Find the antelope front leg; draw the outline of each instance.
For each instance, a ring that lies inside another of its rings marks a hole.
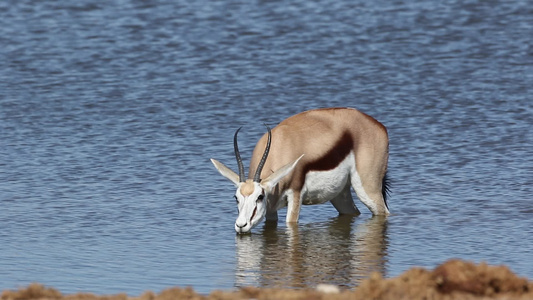
[[[301,207],[302,203],[301,194],[302,193],[293,191],[290,193],[288,193],[287,198],[288,206],[287,210],[286,223],[294,223],[298,222]]]
[[[267,211],[266,216],[266,220],[269,221],[278,221],[278,215],[277,211]]]

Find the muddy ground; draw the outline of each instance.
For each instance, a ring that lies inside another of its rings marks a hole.
[[[320,292],[316,290],[289,290],[249,287],[234,291],[215,291],[208,295],[200,295],[191,288],[169,288],[158,294],[151,292],[147,292],[137,297],[129,297],[125,294],[106,296],[100,296],[93,294],[76,294],[64,295],[56,289],[36,284],[17,290],[7,290],[2,292],[0,300],[21,300],[26,299],[55,300],[158,300],[185,299],[306,299],[315,300],[344,299],[348,300],[365,299],[448,299],[533,299],[533,282],[517,276],[504,266],[490,266],[484,263],[476,264],[459,260],[450,260],[431,271],[419,268],[414,268],[409,270],[397,277],[389,279],[384,279],[377,273],[372,274],[370,278],[365,280],[355,289],[330,293]]]

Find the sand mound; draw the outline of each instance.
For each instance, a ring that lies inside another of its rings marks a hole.
[[[478,265],[468,262],[457,260],[451,260],[439,266],[433,271],[416,268],[411,269],[396,278],[385,280],[376,273],[366,280],[362,282],[355,292],[356,296],[365,299],[533,299],[533,283],[517,276],[504,266],[490,266],[484,263]]]
[[[454,299],[533,299],[533,283],[524,278],[518,277],[505,266],[490,266],[484,263],[476,264],[459,260],[451,260],[430,271],[419,268],[410,269],[398,277],[384,280],[378,273],[374,273],[369,279],[365,280],[354,290],[347,290],[336,293],[326,293],[315,290],[289,290],[249,287],[230,292],[216,291],[207,296],[198,294],[191,288],[172,288],[165,290],[158,294],[147,292],[139,297],[128,297],[125,293],[111,296],[99,296],[91,294],[81,294],[63,295],[55,289],[45,287],[39,284],[33,284],[17,291],[5,290],[1,295],[1,300],[24,300],[28,299],[51,300],[134,300],[215,299],[298,299],[323,300],[388,299],[424,299],[428,300],[435,299],[449,300]]]

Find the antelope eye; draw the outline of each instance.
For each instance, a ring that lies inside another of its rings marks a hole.
[[[264,197],[264,195],[262,194],[258,196],[257,201],[258,202],[259,202],[263,201]]]

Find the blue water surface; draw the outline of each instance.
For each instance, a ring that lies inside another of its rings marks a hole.
[[[126,293],[136,296],[146,290],[158,291],[171,286],[191,286],[202,293],[248,285],[294,288],[312,287],[321,282],[353,289],[374,270],[389,278],[415,266],[432,268],[451,257],[507,265],[519,275],[533,278],[533,96],[533,8],[528,1],[429,1],[239,1],[134,1],[47,1],[9,0],[0,2],[0,262],[0,290],[18,288],[37,281],[65,292]],[[356,107],[380,120],[390,132],[391,217],[375,219],[357,199],[362,215],[355,218],[338,217],[331,204],[303,207],[299,226],[287,226],[282,220],[276,229],[260,226],[250,236],[236,237],[233,226],[237,211],[232,195],[235,188],[213,168],[208,158],[215,158],[235,168],[231,136],[241,126],[241,150],[246,164],[257,139],[264,133],[263,123],[274,125],[289,116],[308,109],[334,106]]]

